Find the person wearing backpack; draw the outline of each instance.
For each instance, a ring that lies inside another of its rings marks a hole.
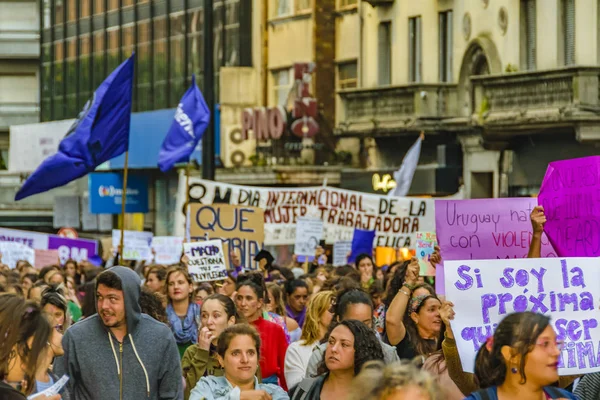
[[[558,369],[559,359],[564,343],[558,339],[550,323],[550,318],[544,315],[531,312],[521,312],[508,315],[500,322],[493,336],[489,338],[477,353],[475,364],[475,374],[482,389],[471,394],[466,400],[548,400],[577,399],[574,395],[562,389],[550,385],[558,381]]]

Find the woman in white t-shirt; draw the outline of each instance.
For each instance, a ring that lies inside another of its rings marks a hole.
[[[322,291],[312,296],[309,302],[307,308],[306,318],[299,341],[293,343],[288,347],[285,359],[285,374],[287,385],[290,390],[302,380],[305,376],[309,360],[313,349],[325,335],[332,319],[332,301],[335,297],[333,291]]]

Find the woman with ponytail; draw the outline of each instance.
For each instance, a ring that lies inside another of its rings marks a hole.
[[[500,322],[493,336],[489,338],[477,353],[475,364],[475,374],[482,390],[472,393],[466,400],[498,399],[503,400],[576,399],[572,394],[563,390],[549,385],[558,381],[558,364],[564,342],[558,339],[550,323],[550,318],[544,315],[530,312],[521,312],[508,315]]]

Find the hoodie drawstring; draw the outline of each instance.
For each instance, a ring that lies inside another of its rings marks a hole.
[[[130,342],[131,340],[132,347],[137,359],[141,366],[143,370],[145,376],[147,388],[147,394],[149,398],[150,396],[150,388],[148,375],[145,367],[137,352],[132,336],[129,333]]]
[[[117,357],[114,345],[110,333],[107,333],[109,338],[109,340],[113,354],[117,367],[117,372],[119,376],[120,374],[120,370],[119,361]]]
[[[137,359],[143,370],[145,377],[147,389],[147,396],[150,397],[150,387],[148,374],[146,369],[140,357],[139,356],[132,337],[130,333],[129,336],[132,346],[135,355]],[[119,362],[117,357],[115,348],[110,333],[108,333],[109,340],[111,345],[112,352],[116,362],[118,375],[120,375],[120,371]]]

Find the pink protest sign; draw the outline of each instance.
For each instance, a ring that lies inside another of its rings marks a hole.
[[[499,198],[497,199],[450,200],[436,200],[435,204],[437,237],[443,260],[477,260],[523,258],[527,257],[533,233],[530,218],[531,212],[536,205],[536,198]],[[556,255],[547,237],[543,234],[542,241],[542,257],[555,257]],[[443,281],[444,283],[443,267],[437,267],[436,272],[436,291],[444,294]]]
[[[538,201],[544,208],[547,220],[544,230],[560,257],[600,257],[600,156],[558,161],[550,163],[541,186]]]

